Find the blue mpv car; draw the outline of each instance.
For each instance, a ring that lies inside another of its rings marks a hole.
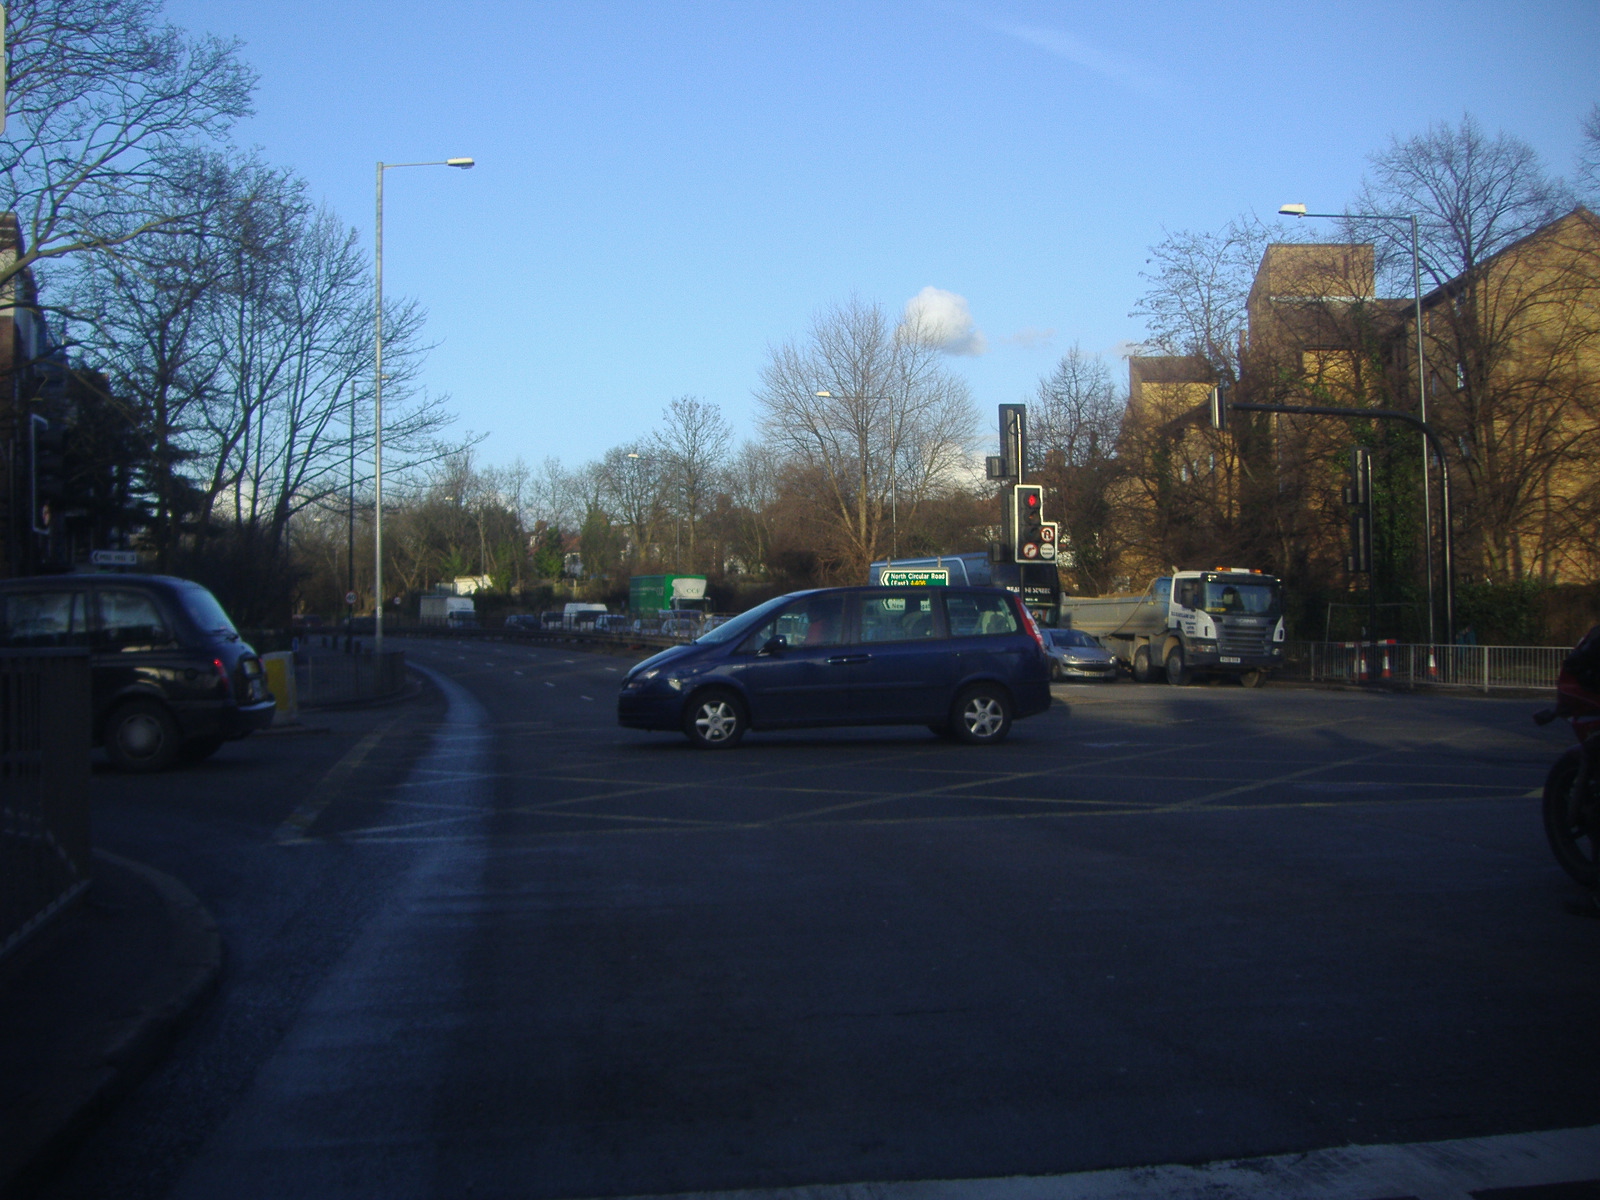
[[[697,747],[720,748],[735,746],[747,729],[880,724],[924,724],[939,733],[976,745],[1001,741],[1013,722],[1049,708],[1049,658],[1038,629],[1017,596],[1001,589],[940,587],[853,587],[796,592],[773,599],[726,622],[689,644],[670,648],[632,667],[623,683],[618,704],[618,723],[629,728],[682,731]]]

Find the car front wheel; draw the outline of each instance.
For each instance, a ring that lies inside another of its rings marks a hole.
[[[978,685],[964,691],[955,703],[951,728],[958,739],[969,744],[993,744],[1002,741],[1008,734],[1011,724],[1011,706],[1009,696],[1000,688],[988,685]]]
[[[684,733],[698,749],[729,749],[742,739],[748,724],[742,705],[737,696],[730,692],[718,690],[705,692],[693,699],[685,714]]]

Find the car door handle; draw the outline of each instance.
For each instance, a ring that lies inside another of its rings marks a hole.
[[[846,655],[830,657],[825,661],[830,665],[856,663],[869,661],[871,657],[869,654],[857,654],[855,655]]]

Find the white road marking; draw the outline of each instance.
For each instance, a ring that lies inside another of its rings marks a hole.
[[[554,682],[550,681],[545,681],[545,686],[548,687],[554,688],[555,686]]]
[[[1470,1200],[1473,1193],[1491,1189],[1525,1188],[1600,1180],[1600,1125],[1592,1127],[1426,1143],[1345,1147],[1256,1159],[1221,1161],[1194,1167],[1177,1165],[1141,1167],[1052,1176],[1020,1176],[989,1179],[859,1183],[631,1197],[627,1200],[1148,1200],[1154,1196],[1168,1200],[1364,1200],[1407,1194],[1429,1200]]]

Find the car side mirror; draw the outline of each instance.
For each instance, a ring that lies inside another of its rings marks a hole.
[[[774,635],[763,644],[758,652],[758,657],[768,657],[778,655],[787,645],[786,638],[782,635]]]

